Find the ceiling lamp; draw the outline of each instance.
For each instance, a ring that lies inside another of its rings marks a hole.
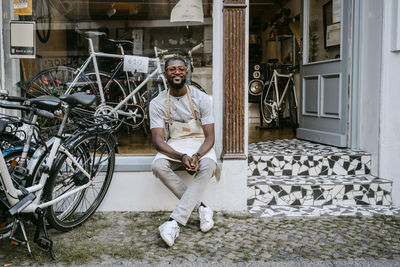
[[[171,12],[170,21],[171,22],[199,22],[203,23],[204,21],[203,9],[202,4],[202,0],[180,0],[174,7]]]
[[[111,8],[107,11],[107,15],[110,17],[114,15],[116,13],[115,4],[114,2],[111,6]]]

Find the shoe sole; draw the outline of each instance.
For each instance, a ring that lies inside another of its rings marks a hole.
[[[210,227],[205,229],[201,229],[202,232],[205,233],[209,231],[213,228],[214,224],[214,221],[210,226]]]
[[[174,243],[169,242],[166,238],[166,237],[161,234],[161,229],[159,228],[160,235],[164,242],[170,247],[172,247]]]

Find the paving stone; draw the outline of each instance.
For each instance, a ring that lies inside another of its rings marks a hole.
[[[156,265],[163,263],[179,264],[205,263],[226,264],[247,263],[267,261],[315,260],[328,261],[334,259],[378,258],[387,259],[400,257],[400,218],[392,216],[358,217],[342,217],[294,218],[287,219],[277,218],[261,218],[249,217],[246,213],[234,214],[219,212],[215,214],[216,227],[206,234],[199,231],[197,215],[193,215],[186,227],[181,227],[181,233],[173,247],[168,249],[159,236],[157,227],[170,215],[165,212],[144,212],[142,213],[98,213],[81,227],[70,232],[61,234],[51,230],[50,235],[54,242],[56,252],[59,256],[57,263],[70,265],[79,264],[87,264],[97,262],[115,264],[122,262]],[[33,246],[33,258],[24,257],[25,249],[12,247],[4,239],[0,244],[0,262],[29,266],[53,263],[47,255],[40,252]],[[31,241],[34,232],[32,226],[27,226]],[[83,252],[89,247],[94,251],[93,255],[87,255]]]

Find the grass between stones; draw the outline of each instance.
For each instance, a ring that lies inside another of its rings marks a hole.
[[[67,233],[61,233],[51,230],[49,235],[54,242],[54,249],[58,257],[55,262],[50,259],[49,255],[36,248],[32,241],[34,232],[34,225],[26,225],[28,235],[33,252],[29,257],[25,247],[14,247],[5,240],[0,240],[0,264],[25,265],[52,263],[59,263],[67,265],[84,264],[91,262],[102,262],[109,259],[129,259],[150,264],[165,263],[222,262],[220,263],[238,262],[295,260],[299,259],[320,260],[365,258],[374,259],[400,257],[400,218],[388,216],[366,217],[332,217],[288,219],[284,218],[255,218],[246,214],[219,212],[215,214],[215,228],[205,234],[199,230],[199,218],[195,213],[185,227],[181,227],[181,233],[174,246],[170,248],[164,244],[158,233],[158,226],[168,218],[169,212],[144,212],[142,213],[98,213],[82,226]]]

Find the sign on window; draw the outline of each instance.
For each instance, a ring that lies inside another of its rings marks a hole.
[[[10,21],[10,58],[35,58],[35,22],[31,21]]]

